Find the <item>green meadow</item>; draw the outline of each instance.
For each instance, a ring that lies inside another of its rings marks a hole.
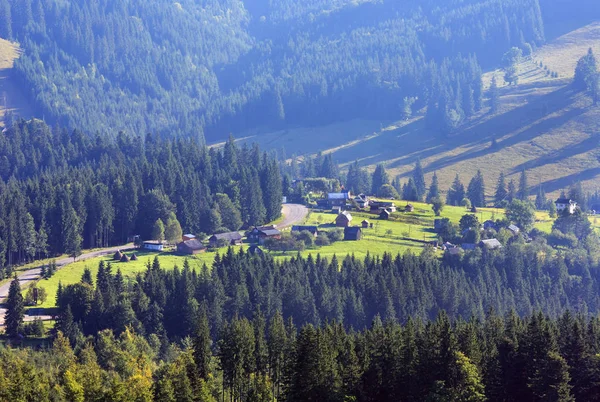
[[[408,250],[419,252],[423,245],[422,241],[431,241],[438,238],[433,229],[435,217],[430,205],[423,203],[411,203],[415,208],[413,213],[400,212],[407,203],[398,200],[399,212],[394,213],[391,220],[379,220],[378,215],[365,212],[352,212],[352,226],[360,226],[365,219],[374,224],[372,228],[363,229],[362,241],[340,241],[327,246],[310,248],[300,252],[304,256],[319,254],[323,257],[330,258],[335,255],[339,257],[352,254],[359,258],[369,255],[380,255],[386,252],[394,254],[403,253]],[[192,269],[199,269],[205,264],[210,268],[217,252],[208,252],[193,256],[180,256],[170,252],[159,253],[136,250],[138,260],[125,263],[112,260],[112,256],[100,257],[84,261],[79,261],[60,269],[50,280],[41,280],[38,285],[45,288],[48,294],[46,302],[38,307],[49,308],[55,306],[55,297],[59,282],[65,285],[76,283],[80,280],[85,268],[89,268],[95,278],[100,261],[110,262],[114,273],[120,268],[126,280],[134,280],[137,274],[146,270],[146,266],[157,256],[163,269],[172,269],[176,266],[181,268],[187,258]],[[306,225],[318,225],[321,230],[335,230],[335,214],[323,212],[311,212],[302,223]],[[449,218],[453,223],[458,223],[463,215],[469,213],[464,207],[445,206],[439,218]],[[488,208],[479,208],[476,214],[480,221],[502,219],[505,214],[504,209]],[[536,228],[550,234],[553,221],[546,212],[536,212]],[[283,259],[298,255],[294,250],[286,253],[276,252],[270,254],[277,259]],[[591,216],[590,220],[596,231],[600,233],[600,225],[596,217]],[[224,253],[227,249],[220,249],[219,253]],[[127,252],[129,256],[134,252]]]

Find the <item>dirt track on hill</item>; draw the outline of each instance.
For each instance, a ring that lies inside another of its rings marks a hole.
[[[41,266],[24,271],[17,275],[22,289],[23,290],[40,278]],[[127,250],[133,247],[133,244],[128,245],[113,247],[83,254],[76,260],[78,261],[85,260],[115,253],[118,250]],[[0,286],[0,301],[4,302],[8,294],[10,286],[10,281]],[[40,318],[43,320],[49,320],[54,317],[47,315],[27,315],[23,318],[25,322],[33,321],[36,318]],[[56,264],[59,269],[73,262],[73,258],[64,258],[56,261]],[[0,327],[4,326],[4,321],[6,309],[0,306]]]

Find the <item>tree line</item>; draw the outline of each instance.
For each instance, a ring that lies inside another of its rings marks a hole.
[[[223,134],[264,126],[279,127],[292,124],[319,124],[359,117],[384,119],[410,116],[413,111],[428,105],[428,125],[450,133],[482,107],[481,66],[497,65],[505,51],[515,46],[534,48],[544,42],[544,29],[539,0],[493,2],[471,1],[410,0],[402,4],[324,0],[297,3],[293,1],[185,1],[166,4],[159,0],[126,0],[117,4],[108,0],[92,2],[80,0],[63,3],[46,0],[0,0],[0,37],[19,42],[24,52],[15,62],[14,76],[39,116],[72,129],[97,130],[104,134],[121,130],[131,133],[160,133],[223,140]]]
[[[123,244],[134,234],[145,240],[155,238],[158,221],[171,241],[179,241],[182,233],[207,234],[238,230],[244,225],[260,225],[277,219],[281,215],[282,175],[278,161],[255,146],[239,148],[231,138],[221,149],[210,148],[190,139],[166,139],[159,136],[134,137],[119,133],[114,140],[99,135],[91,137],[77,130],[52,129],[38,120],[26,121],[20,120],[6,130],[0,138],[0,267],[9,267],[32,259],[63,254],[77,256],[81,249]]]

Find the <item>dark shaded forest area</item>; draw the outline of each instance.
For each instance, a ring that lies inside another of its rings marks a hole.
[[[434,115],[449,115],[457,125],[481,107],[481,66],[495,65],[510,47],[534,48],[544,42],[544,28],[538,0],[453,1],[355,2],[344,0],[294,1],[216,1],[212,0],[171,2],[163,0],[96,1],[0,0],[0,37],[18,41],[25,52],[16,63],[16,80],[26,89],[39,117],[66,127],[106,133],[123,130],[136,135],[155,133],[224,139],[229,132],[264,126],[323,123],[354,118],[397,118],[406,108],[430,105]]]
[[[154,223],[159,219],[164,223],[175,220],[185,233],[208,234],[241,229],[242,225],[258,225],[275,220],[281,215],[282,181],[279,162],[259,150],[258,146],[238,148],[231,139],[221,150],[211,149],[191,139],[164,139],[159,136],[148,135],[143,138],[119,134],[114,141],[100,135],[92,137],[78,130],[52,129],[37,119],[26,122],[21,120],[5,131],[0,138],[0,266],[10,266],[37,258],[66,253],[76,257],[81,249],[124,244],[131,235],[140,235],[143,240],[150,240]]]

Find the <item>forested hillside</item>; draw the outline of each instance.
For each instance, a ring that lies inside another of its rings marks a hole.
[[[125,243],[129,236],[137,234],[144,240],[153,239],[153,230],[157,223],[178,228],[180,241],[181,232],[213,234],[217,232],[238,230],[244,225],[262,224],[276,219],[281,215],[282,183],[279,163],[256,148],[237,148],[231,140],[222,150],[209,149],[190,139],[169,140],[150,135],[143,138],[120,135],[113,142],[100,135],[92,137],[80,131],[53,130],[38,120],[17,122],[0,137],[0,266],[11,265],[37,258],[65,253],[77,256],[82,247],[92,248]]]
[[[317,124],[356,117],[393,118],[400,114],[406,104],[430,105],[434,122],[441,116],[440,127],[458,124],[481,107],[480,65],[495,65],[510,46],[541,45],[544,41],[544,28],[538,0],[452,1],[427,1],[385,2],[330,0],[299,2],[286,0],[204,1],[129,0],[118,2],[108,1],[0,0],[0,37],[20,42],[24,53],[15,66],[18,83],[26,88],[39,117],[60,125],[105,133],[115,129],[139,135],[151,132],[200,136],[203,131],[212,139],[223,139],[228,132],[259,126],[278,126],[298,123]]]

